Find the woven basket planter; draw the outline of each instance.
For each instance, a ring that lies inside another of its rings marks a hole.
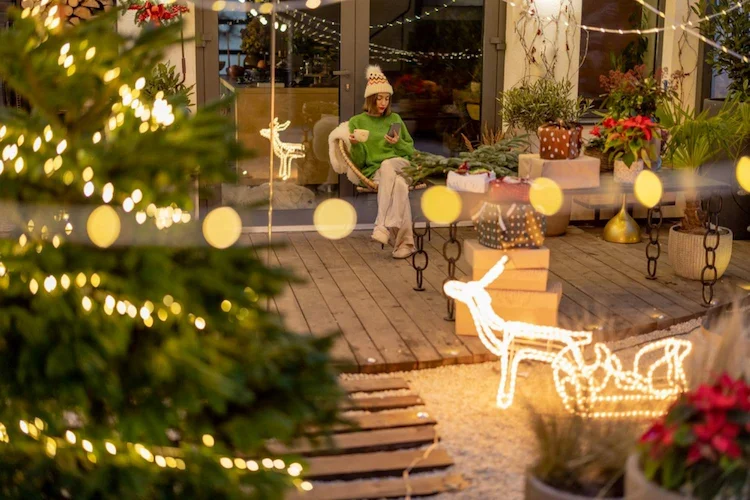
[[[583,153],[587,156],[596,158],[600,160],[600,172],[610,172],[614,170],[614,163],[610,162],[609,153],[606,153],[599,149],[585,149]]]
[[[704,236],[700,234],[692,234],[678,231],[679,225],[675,225],[670,228],[668,244],[669,262],[678,276],[693,280],[700,280],[702,271],[706,263],[706,254],[703,244]],[[716,251],[716,260],[715,264],[719,278],[724,274],[731,260],[733,234],[728,228],[720,227],[720,234],[719,245]],[[709,238],[709,244],[713,243],[712,238]],[[713,277],[709,273],[708,278]]]

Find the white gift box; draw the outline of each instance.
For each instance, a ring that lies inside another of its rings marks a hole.
[[[476,193],[487,193],[490,181],[495,180],[496,176],[494,172],[488,172],[477,174],[470,174],[462,175],[450,170],[447,176],[447,187],[456,191]]]

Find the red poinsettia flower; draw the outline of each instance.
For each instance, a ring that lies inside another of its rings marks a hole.
[[[735,440],[722,435],[717,435],[712,438],[711,443],[714,448],[721,453],[732,459],[738,459],[741,454],[741,449]]]
[[[611,117],[607,117],[602,123],[602,125],[606,128],[612,128],[616,126],[617,122]]]
[[[599,127],[598,125],[593,127],[590,133],[592,133],[590,134],[597,137],[601,137],[601,132]]]

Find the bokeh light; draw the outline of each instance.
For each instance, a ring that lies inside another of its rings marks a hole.
[[[750,192],[750,156],[743,156],[738,162],[736,169],[736,176],[739,184],[742,189],[747,192]]]
[[[556,214],[561,209],[563,202],[563,192],[557,183],[551,179],[542,177],[532,181],[529,195],[531,204],[536,211],[544,215],[549,216]]]
[[[104,205],[95,209],[89,216],[86,226],[88,236],[94,244],[102,248],[106,248],[112,245],[120,235],[121,225],[120,219],[117,213],[111,206]]]
[[[357,214],[355,208],[347,201],[340,199],[330,199],[323,202],[315,209],[313,222],[317,232],[327,239],[336,240],[349,236],[356,226],[357,220]]]
[[[210,212],[204,220],[202,227],[204,237],[209,244],[214,247],[220,249],[224,249],[229,247],[236,243],[241,234],[242,226],[242,222],[238,213],[232,207],[220,207]]]
[[[661,181],[657,175],[650,170],[643,170],[637,177],[634,184],[634,192],[637,200],[647,208],[652,208],[658,204],[661,199],[663,192],[663,187]]]
[[[462,208],[462,200],[459,194],[450,188],[443,186],[435,186],[428,189],[423,195],[421,199],[421,208],[425,217],[432,222],[439,224],[449,224],[454,222],[460,215]]]

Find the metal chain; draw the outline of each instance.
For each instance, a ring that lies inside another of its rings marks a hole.
[[[427,253],[424,249],[424,238],[430,231],[430,224],[429,220],[421,232],[417,230],[416,222],[413,222],[413,233],[415,237],[415,243],[416,251],[412,256],[412,266],[416,271],[416,287],[414,287],[414,291],[424,291],[423,282],[423,273],[429,264],[429,257]],[[424,262],[420,265],[417,264],[417,260],[418,256],[423,256]]]
[[[718,249],[720,240],[719,225],[719,214],[723,205],[723,199],[717,194],[712,194],[708,199],[702,201],[703,208],[706,213],[706,231],[704,235],[703,244],[705,251],[705,266],[701,273],[701,279],[703,287],[702,296],[704,303],[704,307],[709,307],[713,301],[714,293],[714,286],[718,279],[718,272],[715,265],[716,261],[716,250]]]
[[[649,241],[645,250],[648,262],[647,267],[647,279],[656,280],[657,265],[661,252],[661,246],[659,240],[659,234],[663,221],[663,217],[660,204],[649,209],[647,221]]]
[[[452,223],[449,228],[449,239],[444,243],[442,251],[444,257],[448,263],[448,276],[443,283],[443,287],[448,281],[456,280],[456,262],[460,259],[462,252],[462,247],[461,243],[457,238],[457,223]],[[455,321],[455,303],[454,299],[447,297],[447,314],[446,321]],[[449,250],[450,246],[453,246],[453,251],[455,255],[450,255]]]

